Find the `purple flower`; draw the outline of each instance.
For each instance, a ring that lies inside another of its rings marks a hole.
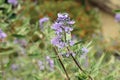
[[[8,0],[8,4],[9,3],[15,6],[19,3],[18,2],[17,0]]]
[[[69,20],[70,22],[70,18],[68,14],[66,13],[58,13],[58,17],[56,21],[56,22],[61,23],[63,24],[68,22]]]
[[[55,31],[56,35],[56,37],[51,40],[51,42],[53,45],[58,47],[59,48],[63,48],[68,46],[69,44],[70,46],[74,45],[74,42],[72,41],[69,42],[69,40],[65,40],[65,38],[66,34],[70,34],[71,32],[72,30],[73,32],[73,28],[71,27],[75,22],[76,21],[71,21],[69,15],[66,13],[58,13],[58,17],[55,23],[53,24],[51,28]]]
[[[61,37],[59,36],[54,37],[51,41],[51,43],[55,46],[59,45],[59,44],[61,41]]]
[[[66,57],[69,57],[71,55],[75,57],[76,54],[73,52],[71,51],[66,53]]]
[[[117,13],[115,16],[116,21],[119,22],[120,22],[120,13]]]
[[[83,54],[86,54],[90,51],[85,47],[83,47],[82,50]]]
[[[46,56],[46,60],[50,68],[50,71],[53,71],[54,69],[54,60],[53,60],[48,56]]]
[[[0,28],[0,39],[3,39],[7,37],[7,36]]]
[[[60,42],[58,46],[56,47],[60,48],[63,48],[67,46],[65,42]]]
[[[66,57],[69,57],[71,55],[68,53],[66,53]]]
[[[14,64],[11,65],[12,70],[17,70],[18,69],[18,65]]]
[[[46,59],[47,61],[51,59],[50,58],[49,56],[46,56]]]
[[[73,40],[70,40],[69,43],[70,46],[73,46],[75,44]]]
[[[68,14],[66,13],[58,13],[58,18],[64,18],[62,19],[68,18]]]
[[[72,25],[76,22],[74,21],[68,21],[67,23],[71,25]]]
[[[27,41],[24,39],[20,39],[16,38],[14,41],[14,43],[19,44],[24,47],[27,46]]]
[[[89,51],[86,47],[83,47],[82,49],[82,53],[81,58],[85,59],[87,54]]]
[[[54,69],[54,62],[51,58],[49,61],[49,64],[52,69],[53,67]]]
[[[39,68],[40,70],[44,70],[45,68],[43,62],[39,60],[38,63]]]
[[[66,27],[64,28],[66,33],[70,34],[70,32],[74,29],[70,27]]]
[[[54,37],[51,41],[51,42],[53,45],[58,47],[59,48],[64,48],[66,45],[66,43],[62,41],[60,36],[58,36]]]
[[[56,34],[59,35],[63,32],[62,25],[63,24],[55,22],[52,26],[51,28],[56,31]]]
[[[49,21],[49,18],[48,17],[44,17],[40,19],[39,22],[40,28],[43,29],[43,24],[48,21]]]

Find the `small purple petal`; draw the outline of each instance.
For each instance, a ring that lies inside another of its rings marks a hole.
[[[74,41],[70,40],[69,43],[70,46],[73,46],[75,44]]]
[[[43,17],[45,18],[41,18],[39,21],[40,24],[45,22],[49,21],[49,18],[47,17]]]
[[[60,48],[64,48],[66,45],[66,43],[64,42],[60,42],[57,47]]]
[[[117,13],[115,16],[116,21],[119,22],[120,22],[120,13]]]
[[[71,21],[67,22],[68,24],[72,25],[76,22],[74,21]]]
[[[83,54],[86,54],[90,51],[85,47],[83,47],[82,50]]]
[[[58,18],[67,18],[68,16],[68,14],[66,13],[58,13]]]
[[[7,36],[0,28],[0,39],[3,39],[7,37]]]
[[[62,28],[62,24],[58,23],[54,23],[51,28],[56,31],[57,35],[58,34],[63,32]]]
[[[18,65],[14,64],[11,65],[12,70],[17,70],[18,69]]]
[[[73,28],[69,27],[66,27],[64,28],[66,33],[71,33],[69,32],[73,31]]]
[[[66,57],[69,57],[71,55],[68,53],[66,53]]]
[[[48,21],[49,21],[49,18],[47,17],[43,17],[45,18],[41,18],[39,21],[40,28],[43,29],[43,24]]]
[[[61,42],[61,37],[59,36],[54,37],[51,41],[51,43],[55,46],[59,45],[60,40]]]
[[[38,65],[40,70],[44,70],[45,68],[43,63],[40,59],[38,62]]]
[[[50,60],[50,57],[48,56],[46,56],[46,60]]]
[[[49,61],[49,64],[52,69],[53,67],[54,69],[54,62],[51,58]]]

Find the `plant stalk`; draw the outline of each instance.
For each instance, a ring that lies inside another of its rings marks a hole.
[[[4,56],[0,55],[0,60],[1,68],[1,72],[3,80],[7,80],[6,79],[4,75],[4,68],[3,57]]]
[[[73,60],[80,70],[85,74],[87,74],[82,68],[78,62],[74,57],[72,54],[70,54]],[[93,79],[89,74],[88,77],[91,79],[89,80],[93,80]],[[70,52],[69,48],[67,46],[67,50]]]
[[[61,58],[60,60],[60,56],[59,56],[57,51],[56,48],[53,48],[55,52],[55,53],[58,57],[58,59],[66,75],[67,79],[68,80],[70,80],[70,77],[69,77],[67,72],[63,64]]]

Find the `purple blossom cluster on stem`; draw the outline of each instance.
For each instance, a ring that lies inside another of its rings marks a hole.
[[[67,72],[65,68],[63,62],[62,64],[61,58],[60,58],[58,53],[59,53],[58,49],[61,48],[61,49],[65,48],[67,51],[65,54],[66,58],[67,57],[71,56],[73,60],[80,70],[85,74],[87,74],[82,68],[80,64],[78,62],[75,57],[76,55],[77,54],[73,52],[70,48],[70,46],[73,46],[75,44],[73,40],[71,38],[67,38],[70,36],[71,32],[72,30],[73,32],[73,28],[72,27],[75,22],[76,21],[70,20],[70,19],[69,15],[66,13],[58,13],[58,17],[54,24],[53,24],[51,28],[55,31],[55,36],[51,41],[51,43],[55,46],[54,49],[55,53],[58,57],[59,62],[60,62],[65,73],[67,78],[67,80],[70,80],[70,77],[69,77]],[[82,48],[82,51],[84,55],[88,53],[88,49],[86,48]],[[91,76],[89,74],[88,77],[92,80],[93,80]],[[62,54],[61,52],[60,54]]]
[[[54,24],[52,26],[53,31],[54,30],[56,35],[51,41],[51,43],[55,46],[59,48],[63,48],[69,46],[73,46],[74,45],[74,41],[70,40],[67,40],[66,38],[66,34],[70,34],[71,32],[72,30],[73,32],[73,28],[72,27],[75,22],[76,21],[70,20],[70,19],[69,15],[66,13],[58,13],[58,17]]]

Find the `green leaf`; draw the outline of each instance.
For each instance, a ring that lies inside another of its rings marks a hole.
[[[120,13],[120,10],[113,10],[115,11],[113,12]]]
[[[77,45],[83,42],[82,40],[77,42],[73,45]]]
[[[87,80],[87,75],[83,74],[79,74],[79,76],[75,76],[79,79],[77,80]]]
[[[98,75],[100,66],[103,66],[101,65],[104,58],[106,54],[104,52],[102,55],[95,65],[91,68],[94,68],[92,69],[91,70],[93,76],[97,76]]]
[[[71,34],[66,34],[66,40],[71,40]]]
[[[0,0],[0,5],[4,3],[6,1],[4,0]]]
[[[11,35],[17,38],[25,38],[25,36],[23,35],[17,34],[13,34]]]

